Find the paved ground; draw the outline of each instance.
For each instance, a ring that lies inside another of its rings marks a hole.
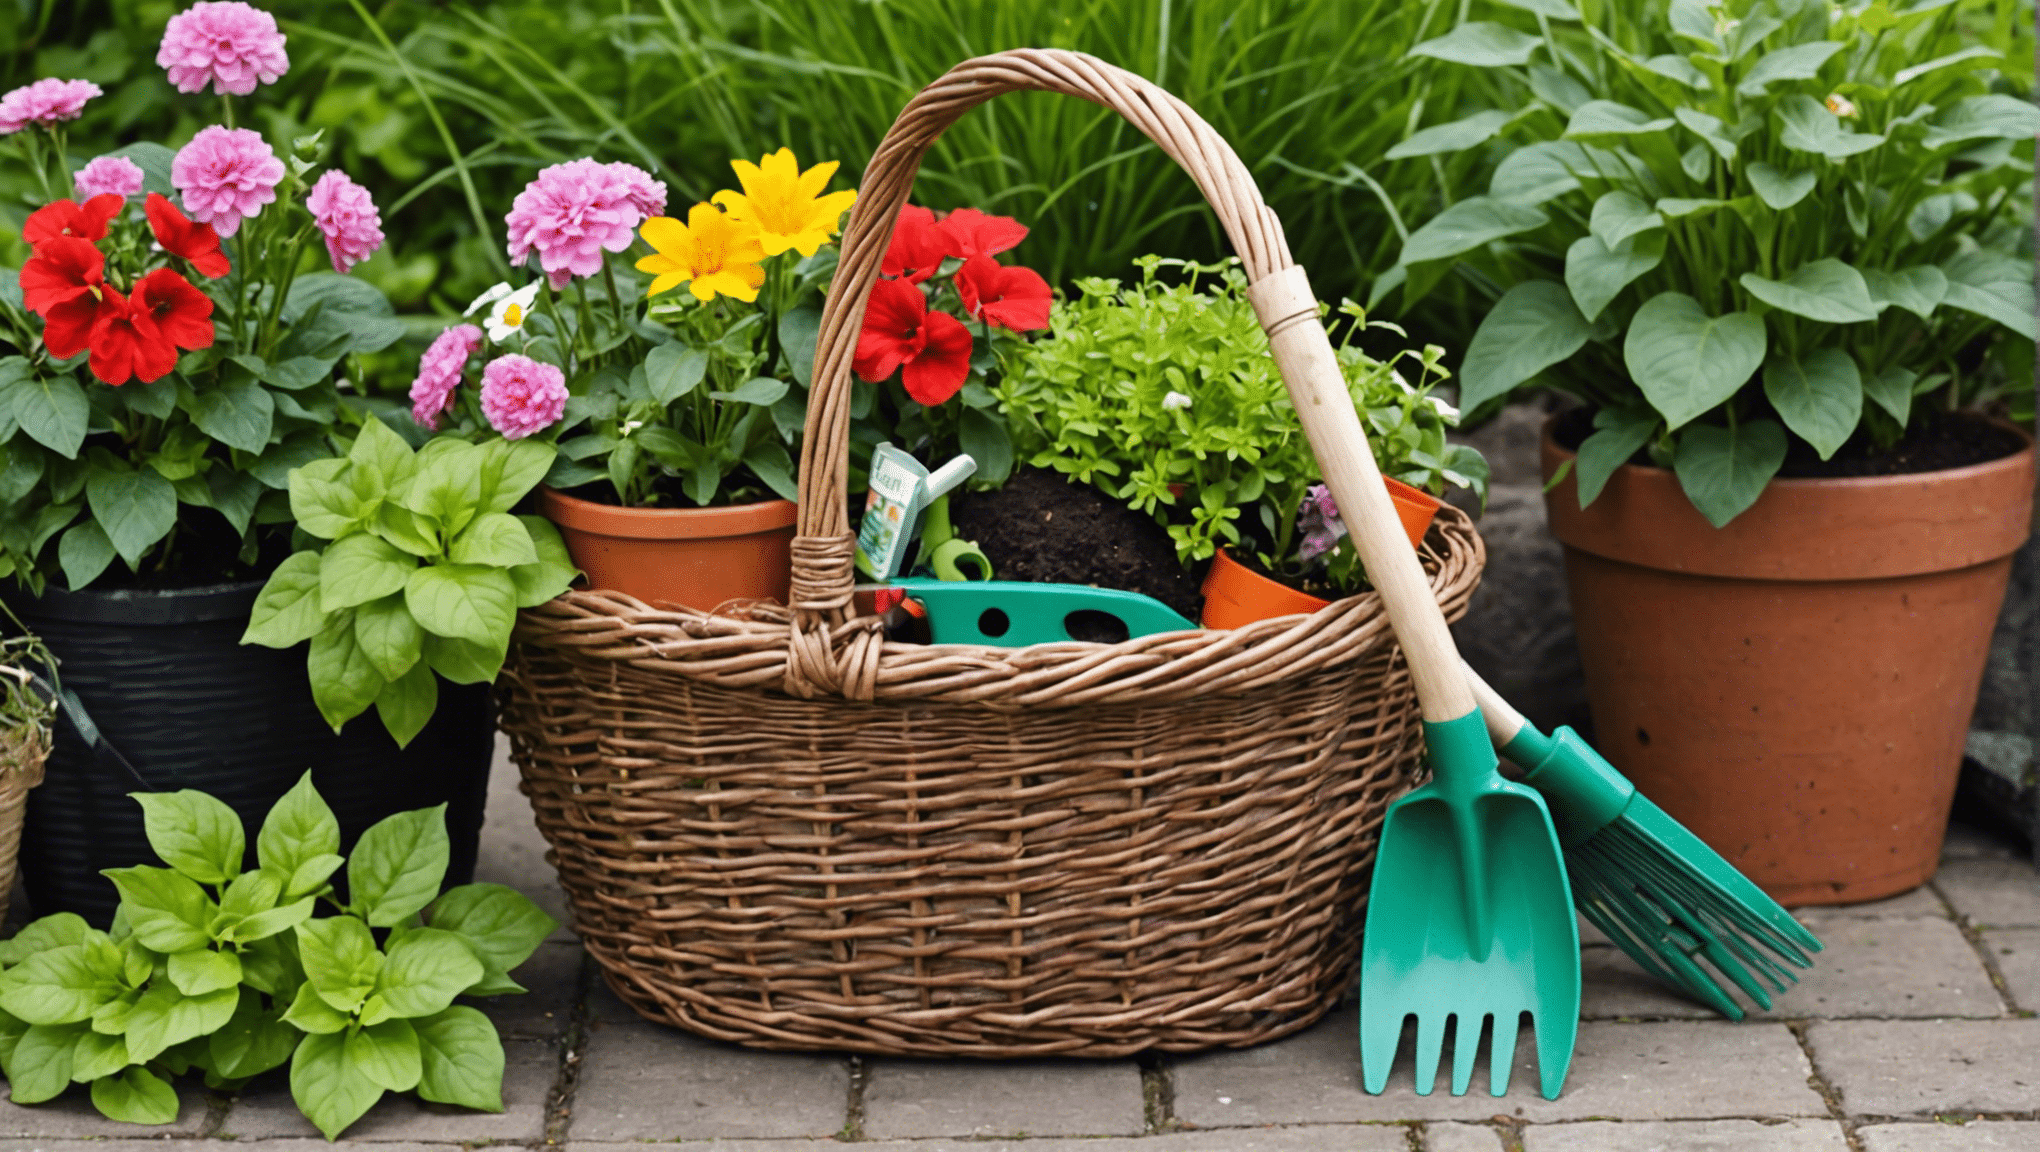
[[[624,1152],[623,1145],[670,1142],[731,1152],[824,1152],[841,1142],[916,1152],[1436,1152],[1952,1152],[2040,1149],[2040,878],[2008,845],[1956,828],[1939,878],[1928,888],[1882,904],[1808,914],[1829,947],[1817,969],[1770,1014],[1735,1025],[1658,990],[1606,943],[1585,948],[1585,1019],[1566,1092],[1555,1102],[1536,1096],[1526,1062],[1507,1098],[1413,1094],[1406,1054],[1387,1095],[1361,1092],[1351,1009],[1303,1035],[1249,1052],[1102,1063],[975,1064],[754,1053],[640,1022],[602,988],[570,936],[563,933],[517,975],[534,993],[489,1005],[510,1049],[504,1115],[484,1116],[387,1099],[349,1133],[347,1142],[387,1149],[563,1144],[579,1152]],[[31,1109],[0,1102],[0,1151],[138,1152],[169,1132],[176,1152],[310,1152],[320,1145],[278,1081],[227,1098],[189,1089],[180,1122],[165,1131],[100,1121],[80,1093]],[[499,764],[480,877],[514,884],[564,913],[509,767]]]

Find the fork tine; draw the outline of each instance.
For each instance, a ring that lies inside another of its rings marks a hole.
[[[1437,1013],[1425,1013],[1418,1016],[1414,1070],[1417,1093],[1426,1097],[1434,1091],[1436,1075],[1441,1059],[1447,1016]]]
[[[1532,1014],[1532,1021],[1538,1058],[1541,1091],[1546,1099],[1556,1099],[1565,1080],[1574,1051],[1578,1024],[1578,1015],[1562,1018],[1551,1018]]]
[[[1400,1045],[1406,1014],[1396,1014],[1391,1018],[1374,1004],[1363,998],[1359,1037],[1362,1057],[1363,1084],[1367,1093],[1378,1095],[1384,1091]]]
[[[1510,1080],[1519,1025],[1519,1013],[1515,1011],[1499,1011],[1494,1014],[1494,1026],[1490,1052],[1490,1094],[1496,1097],[1505,1096]]]
[[[1478,1057],[1481,1034],[1486,1017],[1481,1014],[1462,1014],[1455,1015],[1457,1023],[1453,1064],[1452,1095],[1461,1097],[1467,1093],[1474,1067]]]

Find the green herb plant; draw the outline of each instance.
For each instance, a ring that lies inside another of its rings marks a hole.
[[[1718,527],[1747,509],[1785,461],[1793,437],[1825,460],[1857,435],[1886,446],[1897,441],[1931,393],[1940,409],[1989,400],[2010,381],[2030,414],[2035,318],[2031,244],[2033,139],[2040,115],[2029,99],[2031,38],[2025,40],[2026,73],[1978,38],[2009,44],[2015,4],[1988,6],[1957,0],[1877,0],[1834,7],[1821,0],[1672,0],[1668,8],[1537,0],[1499,22],[1475,20],[1413,50],[1514,80],[1522,100],[1419,130],[1401,147],[1442,156],[1482,149],[1500,154],[1486,194],[1459,200],[1414,231],[1380,289],[1419,295],[1459,260],[1491,269],[1507,289],[1474,335],[1460,373],[1469,410],[1539,381],[1573,391],[1599,410],[1576,463],[1582,505],[1638,450],[1676,473],[1690,501]]]
[[[286,559],[260,592],[242,641],[282,649],[309,640],[308,671],[315,702],[334,730],[372,705],[399,746],[409,743],[436,709],[438,676],[459,684],[491,683],[503,664],[517,609],[544,603],[564,591],[576,573],[556,528],[543,518],[510,511],[544,477],[555,456],[551,446],[530,440],[469,442],[453,437],[437,437],[416,451],[378,419],[368,418],[345,454],[294,468],[289,477],[291,510],[307,546]]]
[[[1220,547],[1249,548],[1267,569],[1286,575],[1302,574],[1297,517],[1319,470],[1252,307],[1236,259],[1209,265],[1150,256],[1135,261],[1142,278],[1131,286],[1104,279],[1079,280],[1080,297],[1055,309],[1048,335],[1016,349],[994,389],[1009,419],[1019,459],[1095,486],[1165,525],[1185,566],[1207,559]],[[1349,301],[1339,312],[1350,320],[1337,354],[1383,473],[1438,494],[1450,483],[1485,495],[1487,465],[1475,449],[1446,442],[1457,411],[1429,392],[1448,375],[1436,345],[1376,361],[1353,342],[1370,327],[1404,335],[1395,325],[1370,321]],[[1350,586],[1362,577],[1349,564],[1336,574]],[[1419,380],[1408,384],[1398,366],[1408,362]],[[1181,271],[1180,282],[1164,282],[1163,268]]]
[[[389,1092],[416,1091],[423,1100],[500,1112],[504,1049],[490,1019],[455,998],[523,991],[508,975],[554,930],[555,922],[526,897],[501,885],[472,884],[439,893],[450,855],[443,806],[393,815],[368,829],[343,861],[339,823],[306,774],[270,811],[255,840],[256,868],[244,871],[245,833],[232,808],[202,792],[138,793],[150,844],[166,864],[107,870],[122,897],[111,931],[99,931],[69,912],[36,920],[0,948],[0,1057],[16,1104],[51,1100],[73,1083],[89,1083],[92,1103],[108,1118],[139,1124],[171,1124],[180,1110],[171,1078],[197,1070],[213,1088],[234,1089],[253,1076],[289,1063],[292,1094],[303,1112],[331,1141]],[[329,881],[346,864],[346,901]],[[314,917],[322,900],[332,914]]]

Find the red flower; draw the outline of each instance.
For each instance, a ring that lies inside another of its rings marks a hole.
[[[158,242],[165,251],[191,262],[195,270],[209,279],[227,275],[231,267],[227,258],[221,253],[219,237],[210,224],[190,220],[170,201],[158,193],[149,193],[145,203],[145,212]]]
[[[1015,332],[1037,330],[1048,327],[1051,298],[1050,287],[1040,275],[1025,267],[1000,265],[989,256],[976,256],[967,260],[955,275],[954,281],[966,313]]]
[[[989,216],[974,208],[961,208],[952,212],[938,225],[948,240],[948,254],[966,259],[997,254],[1012,249],[1028,235],[1028,229],[1012,218]]]
[[[931,407],[943,403],[960,390],[968,377],[972,340],[969,330],[953,317],[943,312],[929,313],[922,291],[906,280],[878,280],[873,284],[852,366],[859,377],[872,382],[884,381],[899,369],[907,392],[915,401]]]
[[[35,249],[35,255],[24,264],[18,276],[25,307],[32,312],[47,317],[50,309],[86,297],[96,300],[103,284],[104,256],[92,243],[80,238],[60,234],[46,240]]]
[[[210,347],[214,343],[215,333],[211,317],[214,310],[214,302],[178,273],[168,268],[160,268],[151,272],[136,283],[129,299],[130,305],[136,312],[146,312],[162,338],[179,349],[194,350]]]
[[[24,223],[21,231],[22,239],[32,246],[38,246],[52,239],[69,236],[94,244],[105,237],[109,220],[125,207],[125,198],[113,193],[106,193],[91,198],[82,206],[69,199],[55,201],[32,214]]]
[[[119,297],[109,289],[102,288],[96,293],[87,293],[65,302],[51,306],[44,315],[44,343],[51,356],[60,360],[70,359],[87,349],[94,324],[103,309],[125,307],[115,302]]]
[[[174,367],[178,351],[156,326],[151,309],[109,288],[91,330],[89,366],[94,375],[109,385],[119,386],[132,377],[146,383],[160,378]]]
[[[881,274],[890,277],[903,277],[911,283],[921,283],[936,273],[945,257],[951,254],[949,238],[936,222],[930,209],[909,204],[901,208],[890,243],[881,263]]]

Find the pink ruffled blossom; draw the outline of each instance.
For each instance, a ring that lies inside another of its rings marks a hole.
[[[1298,525],[1304,535],[1299,550],[1301,560],[1309,561],[1333,550],[1348,533],[1333,498],[1325,484],[1309,486],[1306,496],[1299,506]]]
[[[521,439],[541,431],[561,419],[568,396],[563,373],[559,367],[516,354],[507,354],[490,362],[484,369],[481,396],[482,410],[490,425],[507,439]]]
[[[201,92],[210,81],[216,94],[249,95],[260,84],[275,83],[290,67],[283,37],[272,14],[234,0],[219,2],[201,2],[169,20],[155,61],[166,70],[171,83],[183,93]]]
[[[125,157],[103,156],[92,160],[74,175],[74,186],[78,200],[82,203],[102,194],[114,194],[126,198],[140,195],[144,189],[145,174],[139,166]]]
[[[467,360],[481,347],[483,335],[480,329],[470,323],[447,327],[433,342],[421,358],[419,372],[410,389],[414,421],[427,429],[438,430],[440,415],[452,405],[453,395],[461,383]]]
[[[215,125],[204,128],[173,158],[171,183],[180,192],[185,210],[192,218],[211,224],[219,237],[235,236],[243,219],[257,215],[263,206],[276,201],[275,186],[284,177],[285,166],[258,132]]]
[[[535,251],[553,289],[562,289],[575,277],[590,277],[601,270],[604,251],[621,252],[631,245],[638,224],[664,210],[666,188],[641,170],[624,163],[604,164],[585,158],[546,167],[516,198],[506,220],[508,227],[508,254],[513,266],[520,266]]]
[[[52,126],[60,122],[78,119],[87,101],[102,94],[102,88],[89,81],[46,78],[8,92],[0,98],[0,135],[12,134],[32,125]]]
[[[328,169],[308,193],[306,204],[323,236],[335,271],[345,274],[356,264],[369,258],[384,242],[379,213],[368,190],[337,169]]]

